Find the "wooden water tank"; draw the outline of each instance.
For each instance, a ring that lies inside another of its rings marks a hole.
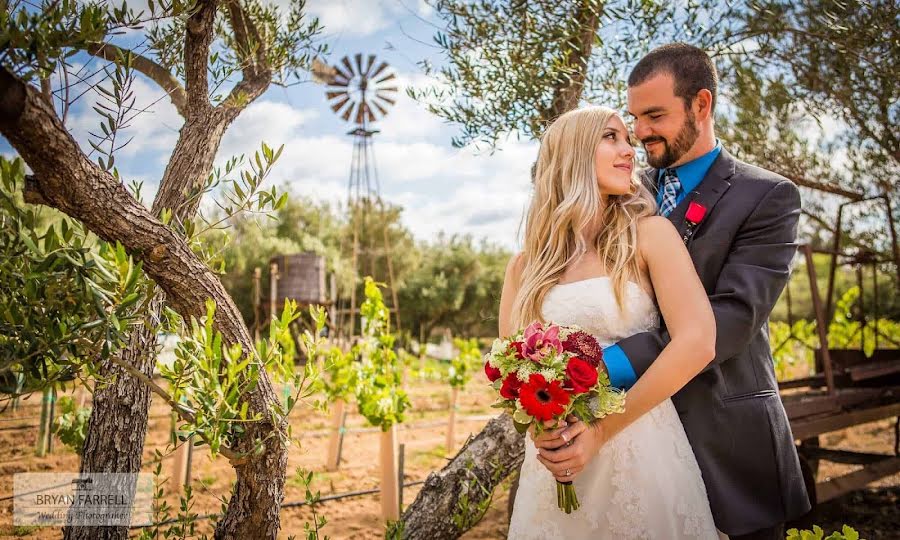
[[[270,259],[270,268],[273,263],[278,265],[277,305],[282,306],[284,301],[289,298],[295,300],[300,304],[315,304],[326,305],[329,301],[326,285],[326,266],[324,257],[312,252],[304,252],[296,254],[275,256]]]

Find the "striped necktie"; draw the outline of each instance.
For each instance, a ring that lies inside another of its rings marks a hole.
[[[675,169],[667,168],[664,173],[661,181],[663,194],[659,209],[659,214],[667,218],[677,205],[677,198],[678,194],[681,190],[681,184],[677,176]]]

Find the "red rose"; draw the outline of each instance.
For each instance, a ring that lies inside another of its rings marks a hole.
[[[555,380],[549,383],[541,374],[532,374],[526,384],[522,386],[520,393],[520,401],[525,411],[537,420],[542,421],[549,420],[563,413],[570,398],[569,394],[562,387],[560,381]]]
[[[524,343],[519,341],[513,341],[510,345],[511,348],[515,350],[516,357],[520,359],[524,359],[525,357],[523,353]]]
[[[493,382],[501,378],[502,374],[500,370],[490,365],[489,362],[485,362],[484,369],[486,375],[491,382]]]
[[[597,383],[598,377],[598,372],[594,366],[578,357],[574,357],[567,362],[566,373],[569,382],[573,388],[574,393],[579,394],[589,391]]]
[[[518,398],[520,389],[523,384],[517,377],[515,372],[512,372],[505,378],[499,391],[502,397],[509,399],[514,399]]]
[[[692,224],[696,225],[696,224],[700,223],[705,216],[707,210],[706,207],[701,204],[694,201],[691,201],[685,216],[685,219]]]

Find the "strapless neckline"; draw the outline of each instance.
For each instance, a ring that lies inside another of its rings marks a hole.
[[[611,281],[611,276],[595,276],[575,281],[564,283],[557,283],[553,285],[550,290],[557,287],[564,287],[572,285],[576,285],[599,280],[604,281]],[[655,303],[653,297],[638,283],[632,280],[628,280],[625,284],[634,286],[638,290],[648,299]]]

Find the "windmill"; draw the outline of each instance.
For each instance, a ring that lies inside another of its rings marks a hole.
[[[396,76],[386,62],[378,62],[375,55],[365,56],[359,52],[352,57],[346,56],[336,66],[323,66],[317,75],[327,84],[326,95],[332,109],[343,120],[355,126],[348,133],[354,140],[347,197],[348,209],[353,212],[352,264],[355,274],[359,274],[359,259],[365,253],[370,263],[369,274],[377,281],[386,282],[391,294],[392,306],[389,306],[396,320],[396,328],[400,330],[400,322],[387,227],[383,227],[383,249],[376,249],[372,242],[361,245],[360,230],[368,224],[374,211],[383,212],[379,181],[372,142],[373,135],[379,132],[370,125],[387,115],[390,108],[396,101]],[[340,316],[339,320],[332,320],[338,331],[351,338],[354,332],[356,307],[356,287],[352,286],[348,303],[338,298],[335,314]],[[379,254],[384,256],[388,272],[387,276],[375,276],[375,259]]]

